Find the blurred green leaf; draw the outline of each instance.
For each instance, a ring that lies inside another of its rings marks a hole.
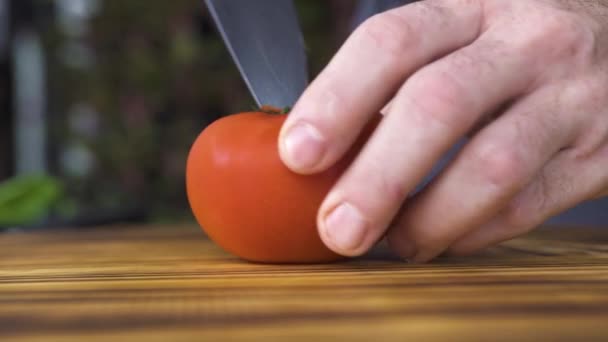
[[[0,183],[0,225],[13,225],[33,223],[40,220],[45,216],[56,201],[60,198],[62,191],[62,185],[55,179],[49,176],[37,175],[35,176],[26,176],[13,178]]]

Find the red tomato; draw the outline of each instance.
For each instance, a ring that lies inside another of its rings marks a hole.
[[[244,259],[257,262],[280,263],[306,263],[334,261],[343,258],[326,248],[318,234],[316,226],[316,215],[322,201],[354,155],[354,151],[326,172],[314,175],[299,175],[289,170],[280,160],[277,147],[279,131],[287,115],[260,111],[236,114],[219,119],[207,127],[198,137],[190,150],[186,171],[186,187],[191,208],[198,222],[209,237],[224,249]]]

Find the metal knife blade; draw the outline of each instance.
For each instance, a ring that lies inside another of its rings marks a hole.
[[[294,4],[291,0],[204,0],[230,53],[258,106],[269,105],[280,107],[292,106],[308,84],[307,64],[302,33],[300,29]]]

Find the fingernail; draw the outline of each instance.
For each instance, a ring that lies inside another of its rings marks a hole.
[[[311,125],[306,123],[298,123],[289,130],[284,139],[283,144],[286,160],[290,166],[300,169],[310,168],[316,165],[321,159],[325,151],[325,140],[319,131]]]
[[[342,203],[331,212],[325,219],[324,223],[327,237],[331,242],[332,245],[342,251],[347,252],[356,250],[362,243],[365,237],[366,231],[366,226],[365,221],[359,210],[349,203]]]

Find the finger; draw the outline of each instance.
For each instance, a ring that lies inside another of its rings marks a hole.
[[[571,116],[560,112],[560,99],[556,91],[557,85],[540,89],[519,101],[493,122],[478,132],[439,177],[411,201],[389,233],[389,241],[394,250],[402,257],[419,262],[427,261],[441,253],[451,244],[469,231],[485,223],[498,213],[517,193],[523,189],[552,157],[563,147],[572,142],[578,125],[571,121]]]
[[[410,74],[433,59],[469,43],[476,38],[480,29],[480,6],[470,1],[453,1],[442,0],[422,2],[402,7],[382,13],[371,18],[361,25],[346,42],[328,65],[308,88],[296,104],[282,128],[279,139],[280,155],[285,164],[295,172],[312,173],[323,170],[338,160],[353,143],[363,127],[385,104]]]
[[[407,195],[432,168],[436,161],[469,130],[482,114],[518,94],[530,81],[530,74],[514,72],[518,70],[526,70],[526,61],[519,55],[508,55],[491,40],[481,39],[425,67],[409,78],[397,95],[390,111],[384,118],[358,157],[334,187],[321,206],[318,223],[322,240],[336,252],[347,255],[356,255],[365,252],[384,232]]]
[[[490,246],[526,233],[544,222],[551,217],[595,196],[596,190],[608,187],[608,148],[603,155],[599,154],[595,157],[581,164],[574,156],[571,149],[560,153],[549,163],[543,169],[539,176],[520,193],[494,218],[477,229],[462,237],[448,249],[448,253],[456,255],[464,255],[471,254]]]

